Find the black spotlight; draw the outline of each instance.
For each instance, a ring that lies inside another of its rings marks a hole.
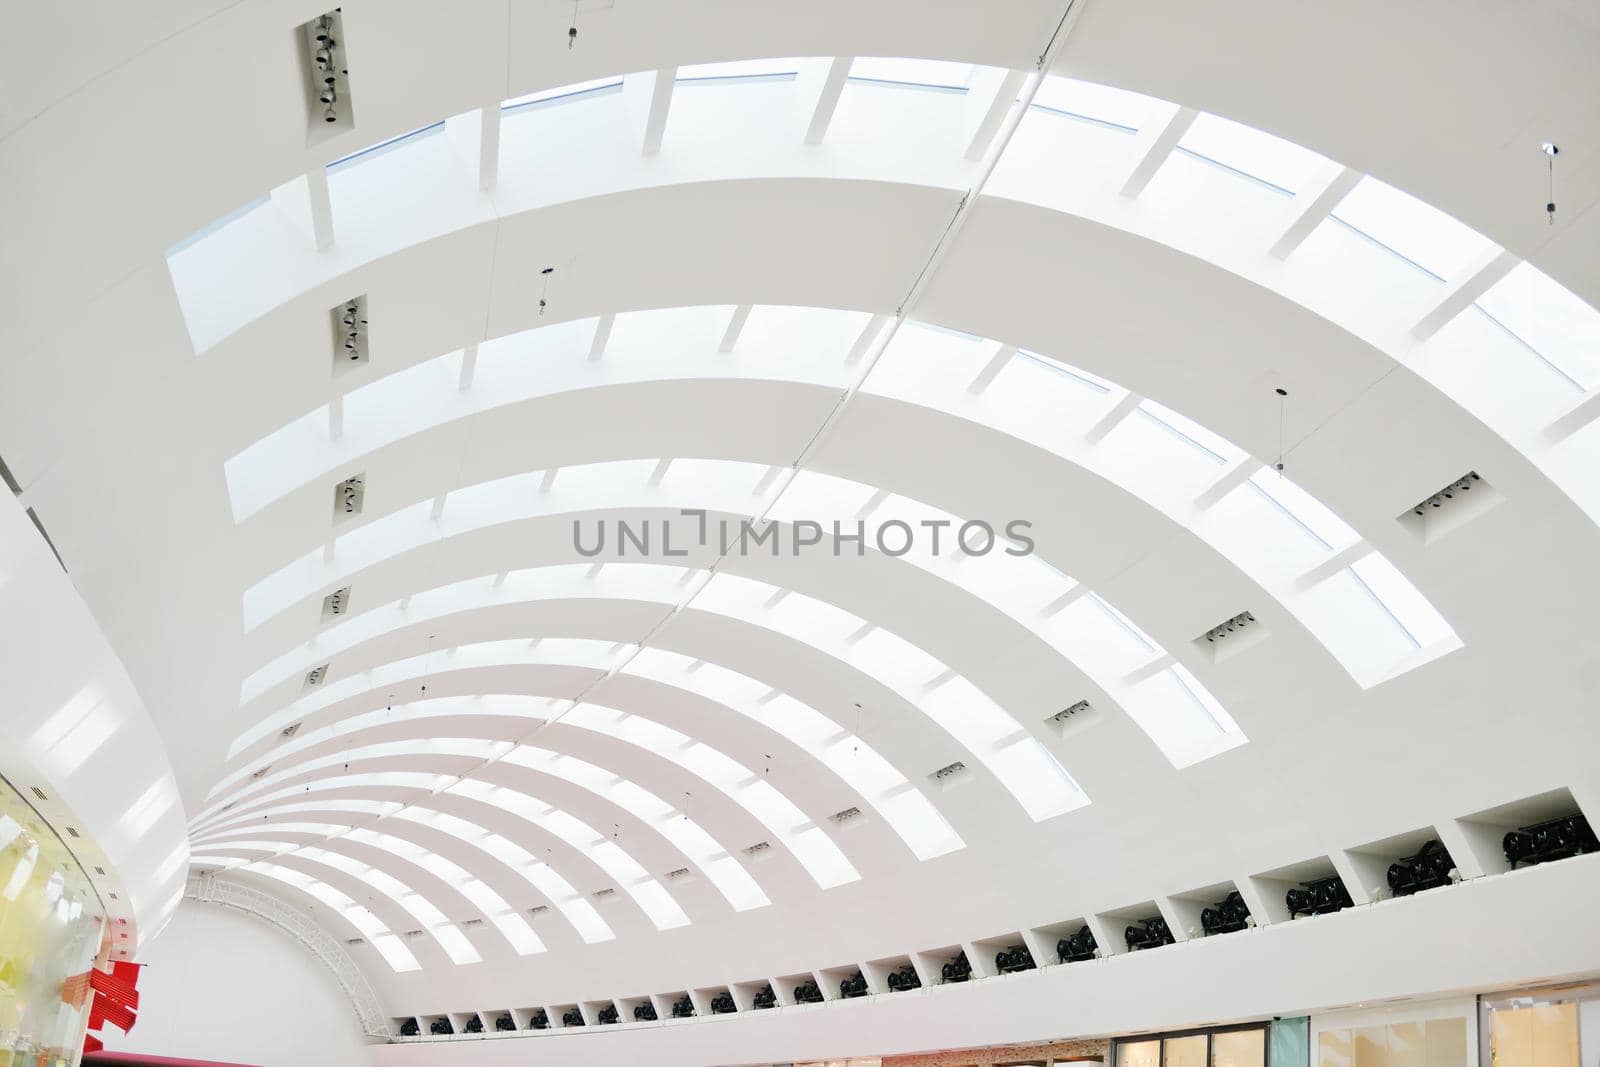
[[[817,982],[813,979],[809,979],[794,987],[794,999],[796,1003],[820,1003],[824,999]]]
[[[1454,862],[1440,841],[1436,839],[1427,841],[1415,855],[1401,859],[1389,867],[1387,873],[1388,884],[1395,897],[1407,896],[1421,891],[1451,884]]]
[[[776,997],[772,987],[769,983],[756,993],[753,999],[753,1009],[764,1009],[776,1007]]]
[[[508,1013],[497,1016],[495,1023],[495,1030],[498,1032],[506,1032],[515,1031],[516,1028],[514,1018]]]
[[[474,1015],[467,1023],[464,1029],[464,1033],[469,1034],[480,1034],[484,1032],[484,1026],[481,1016]]]
[[[576,1008],[563,1013],[563,1027],[581,1027],[585,1025],[585,1021],[580,1010]]]
[[[408,1018],[402,1024],[400,1030],[400,1036],[405,1037],[419,1036],[420,1032],[420,1027],[416,1018]]]
[[[1125,941],[1130,951],[1138,951],[1173,944],[1175,939],[1163,917],[1157,916],[1139,920],[1125,928]]]
[[[972,973],[972,969],[966,953],[962,951],[941,966],[941,980],[945,983],[953,983],[964,982],[970,979]]]
[[[547,1012],[541,1009],[533,1014],[530,1018],[527,1029],[532,1030],[541,1030],[550,1028],[550,1021]]]
[[[921,983],[918,974],[912,966],[905,966],[889,974],[887,978],[887,986],[890,991],[896,992],[920,988]]]
[[[614,1005],[608,1005],[599,1012],[598,1017],[598,1021],[599,1025],[609,1025],[619,1023],[619,1013]]]
[[[1353,906],[1353,901],[1337,874],[1315,881],[1302,883],[1303,888],[1287,890],[1285,901],[1291,918],[1301,915],[1318,915],[1330,913]]]
[[[998,974],[1010,973],[1034,969],[1035,965],[1028,947],[1021,945],[1014,945],[997,953],[995,963]]]
[[[860,970],[840,982],[840,998],[853,998],[867,995],[868,989],[866,979]]]
[[[430,1033],[433,1035],[451,1035],[455,1032],[453,1026],[450,1020],[442,1017],[434,1020],[430,1025]]]
[[[633,1014],[636,1021],[656,1021],[658,1017],[656,1010],[652,1002],[647,1001],[634,1007]]]
[[[1083,925],[1077,932],[1069,937],[1058,940],[1057,949],[1059,960],[1063,963],[1089,960],[1095,958],[1098,947],[1093,933],[1087,925]]]
[[[1248,907],[1239,891],[1232,891],[1223,900],[1202,910],[1201,923],[1206,936],[1239,931],[1245,929],[1249,925],[1250,915]]]
[[[1532,865],[1594,852],[1600,850],[1600,841],[1583,814],[1574,814],[1509,832],[1503,838],[1503,848],[1507,859],[1513,869],[1523,864]]]
[[[695,1016],[696,1012],[691,998],[686,994],[674,1002],[672,1009],[672,1018],[686,1018]]]
[[[712,998],[711,1009],[712,1014],[727,1014],[736,1012],[736,1006],[730,992],[723,992]]]

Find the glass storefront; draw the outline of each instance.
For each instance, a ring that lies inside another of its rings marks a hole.
[[[1217,1030],[1182,1033],[1118,1040],[1115,1047],[1114,1067],[1267,1067],[1267,1024],[1260,1023]],[[1304,1067],[1303,1063],[1275,1065],[1273,1067]]]
[[[0,778],[0,1067],[70,1067],[77,1064],[87,1016],[86,974],[99,955],[106,932],[104,909],[87,876],[62,841],[8,782]]]
[[[1589,1062],[1594,1062],[1594,1045],[1600,1045],[1600,984],[1584,984],[1481,997],[1479,1007],[1480,1039],[1480,1061],[1483,1067],[1579,1067],[1583,1061],[1581,1042],[1586,1035],[1590,1044]]]

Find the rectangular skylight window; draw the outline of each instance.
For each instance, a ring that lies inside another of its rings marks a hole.
[[[1600,383],[1600,312],[1527,262],[1522,262],[1480,298],[1476,306],[1577,387],[1588,390]]]
[[[1033,106],[1130,132],[1135,132],[1148,126],[1164,124],[1176,110],[1176,106],[1149,96],[1101,84],[1051,75],[1045,77],[1034,98]]]
[[[1457,636],[1450,625],[1421,592],[1381,553],[1373,552],[1352,565],[1351,571],[1389,613],[1417,647],[1426,648],[1443,642],[1456,641]]]
[[[1231,463],[1243,458],[1244,452],[1227,440],[1180,414],[1152,400],[1146,399],[1141,402],[1137,409],[1142,415],[1154,421],[1183,442],[1218,464]]]
[[[1014,795],[1033,819],[1039,821],[1081,806],[1085,799],[1077,785],[1051,753],[1034,737],[1026,736],[992,753],[985,761],[988,767]]]
[[[1372,177],[1363,178],[1339,204],[1333,212],[1333,218],[1350,226],[1440,280],[1451,279],[1495,247],[1488,239],[1438,209]]]
[[[445,129],[444,119],[395,136],[335,160],[325,166],[330,175],[351,166],[380,156],[408,144],[414,143],[441,132]]]
[[[885,819],[891,823],[919,860],[926,860],[963,848],[962,840],[926,796],[914,788],[906,788],[877,802],[876,807]]]
[[[1112,392],[1113,386],[1103,379],[1085,370],[1073,366],[1051,357],[1025,350],[1019,349],[1016,355],[1064,376],[1098,395],[1105,396]]]
[[[850,80],[886,83],[900,85],[965,91],[969,85],[974,65],[948,61],[904,58],[857,57],[850,68]]]
[[[521,108],[537,104],[571,100],[579,97],[596,96],[611,92],[620,92],[624,81],[619,77],[606,77],[542,90],[516,97],[502,102],[501,107],[503,111]]]
[[[1210,114],[1200,114],[1180,141],[1178,147],[1204,159],[1291,194],[1298,194],[1312,178],[1330,164],[1326,158],[1294,143],[1245,125]]]
[[[677,78],[678,82],[711,82],[760,78],[792,78],[799,72],[801,60],[793,58],[773,58],[688,65],[677,68]]]
[[[1339,550],[1356,541],[1360,535],[1323,504],[1280,472],[1264,467],[1251,477],[1249,485],[1294,521],[1299,528],[1330,550]]]

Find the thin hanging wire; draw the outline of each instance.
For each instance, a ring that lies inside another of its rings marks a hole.
[[[1275,391],[1279,398],[1278,443],[1277,461],[1275,465],[1276,471],[1281,475],[1284,469],[1284,427],[1286,400],[1288,394],[1286,389],[1279,387]]]
[[[574,0],[571,21],[568,32],[568,48],[570,52],[573,48],[578,35],[577,20],[580,0]]]
[[[1548,196],[1546,206],[1548,224],[1553,226],[1555,212],[1554,181],[1553,173],[1555,158],[1559,152],[1559,148],[1553,143],[1548,143],[1541,144],[1541,149],[1547,157],[1547,188]]]
[[[538,305],[539,309],[539,316],[544,317],[547,306],[548,287],[551,275],[555,268],[553,267],[546,267],[541,271],[542,279],[541,294]]]

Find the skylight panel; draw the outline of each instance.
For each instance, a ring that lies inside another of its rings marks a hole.
[[[1587,391],[1600,383],[1600,312],[1527,262],[1521,262],[1479,299],[1476,306],[1574,385]]]
[[[849,77],[853,81],[864,81],[918,87],[967,90],[974,70],[974,65],[950,61],[906,58],[873,57],[857,57],[851,65]]]
[[[1427,648],[1447,642],[1460,642],[1449,624],[1425,596],[1381,553],[1373,552],[1354,563],[1351,568],[1355,576],[1391,615],[1417,648]]]
[[[1034,97],[1033,106],[1132,132],[1151,126],[1165,123],[1176,110],[1176,106],[1152,97],[1110,86],[1047,74]]]
[[[1025,736],[998,749],[986,760],[986,764],[1017,798],[1035,821],[1040,821],[1082,806],[1088,800],[1055,757],[1033,736]]]
[[[361,162],[365,162],[409,144],[415,143],[445,130],[445,122],[441,120],[379,142],[326,164],[326,170],[330,175]]]
[[[309,894],[338,913],[369,941],[395,972],[406,972],[420,970],[420,964],[410,952],[375,915],[332,887],[300,872],[268,863],[256,862],[244,869],[289,885]]]
[[[687,65],[677,68],[677,78],[679,82],[715,82],[764,78],[770,79],[794,77],[799,72],[801,60],[793,58],[771,58]]]
[[[1176,768],[1182,768],[1245,742],[1245,738],[1223,708],[1193,674],[1181,665],[1175,665],[1141,681],[1129,691],[1126,703],[1130,713]]]
[[[1254,128],[1208,113],[1201,113],[1179,142],[1179,148],[1292,194],[1298,194],[1306,184],[1330,164],[1326,158],[1299,145]]]
[[[1115,388],[1111,383],[1087,371],[1049,356],[1018,348],[1016,356],[1047,369],[1068,379],[1099,396],[1109,395]]]
[[[502,102],[501,107],[503,111],[517,110],[536,104],[549,104],[568,101],[579,98],[604,95],[609,92],[620,92],[623,84],[622,77],[605,77],[542,90],[516,97]]]
[[[897,831],[919,860],[928,860],[964,847],[964,842],[931,801],[916,788],[908,787],[883,798],[877,805],[877,810]]]
[[[1159,425],[1185,444],[1218,464],[1230,464],[1244,458],[1245,452],[1229,441],[1177,412],[1149,399],[1144,399],[1136,410]]]
[[[1345,223],[1441,280],[1453,278],[1495,247],[1489,240],[1438,209],[1372,177],[1363,178],[1339,204],[1332,217]]]
[[[1358,533],[1324,505],[1280,472],[1264,467],[1252,476],[1248,484],[1294,521],[1303,531],[1330,550],[1340,550],[1359,539]]]

